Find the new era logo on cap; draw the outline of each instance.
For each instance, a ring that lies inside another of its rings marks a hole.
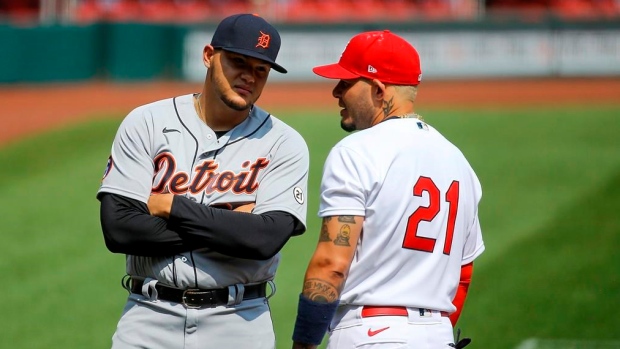
[[[419,85],[421,78],[421,69],[419,55],[414,47],[401,37],[392,33],[388,30],[366,32],[356,35],[350,40],[342,54],[338,63],[320,66],[313,68],[313,72],[320,76],[333,79],[354,79],[362,77],[373,79],[377,79],[382,82],[399,85]]]
[[[280,35],[274,27],[261,17],[253,14],[236,14],[228,17],[221,21],[214,34],[211,43],[214,48],[218,48],[263,60],[271,64],[272,68],[281,73],[287,73],[286,69],[275,62],[281,43]]]

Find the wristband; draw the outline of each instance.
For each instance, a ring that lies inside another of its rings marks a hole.
[[[329,326],[339,304],[339,300],[329,303],[321,303],[313,301],[300,294],[296,321],[292,339],[297,343],[309,344],[316,345],[320,344]]]

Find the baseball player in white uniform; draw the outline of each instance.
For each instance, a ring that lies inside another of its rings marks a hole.
[[[290,237],[304,233],[307,207],[305,196],[309,164],[308,148],[300,134],[277,118],[255,105],[272,69],[282,73],[287,71],[275,62],[280,46],[280,38],[276,29],[260,17],[248,13],[226,17],[218,26],[210,44],[204,47],[203,59],[208,71],[201,93],[184,95],[141,106],[130,112],[119,127],[97,198],[101,201],[101,223],[106,245],[111,252],[126,254],[126,277],[123,284],[130,294],[112,340],[112,348],[188,349],[195,348],[275,348],[275,338],[267,298],[275,291],[273,280],[279,261],[279,251]]]
[[[315,348],[329,330],[328,349],[367,348],[408,348],[425,349],[465,347],[471,339],[454,340],[453,329],[463,305],[473,269],[473,262],[484,250],[478,215],[478,204],[481,198],[481,186],[476,175],[460,150],[414,112],[414,102],[421,77],[419,56],[415,48],[402,38],[386,30],[360,33],[350,40],[338,63],[313,68],[318,76],[340,80],[332,91],[340,106],[341,126],[347,131],[359,131],[346,137],[333,147],[325,163],[321,186],[319,216],[323,218],[318,244],[306,271],[293,337],[293,348]]]

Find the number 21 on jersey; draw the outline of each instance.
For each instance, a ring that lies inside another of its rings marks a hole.
[[[449,255],[451,250],[459,199],[459,181],[452,181],[443,198],[442,193],[431,178],[422,176],[417,181],[413,188],[413,196],[422,197],[424,192],[428,193],[429,201],[429,205],[425,207],[419,207],[409,216],[402,247],[409,249],[432,253],[435,249],[436,239],[427,237],[419,236],[418,231],[419,226],[422,221],[430,222],[439,214],[443,200],[448,203],[448,216],[447,225],[445,231],[445,242],[443,248],[443,254]]]

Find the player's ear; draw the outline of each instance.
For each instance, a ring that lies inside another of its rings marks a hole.
[[[380,81],[374,78],[371,82],[374,96],[375,99],[382,102],[385,98],[386,90],[386,85],[384,84]]]
[[[209,45],[206,45],[203,50],[203,62],[205,66],[205,67],[210,68],[215,50],[213,46]]]

